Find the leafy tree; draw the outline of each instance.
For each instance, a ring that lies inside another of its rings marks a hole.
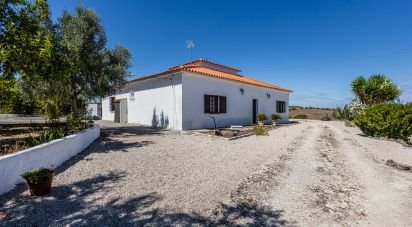
[[[367,79],[362,76],[357,78],[352,81],[352,90],[353,92],[361,103],[367,105],[372,105],[389,102],[395,101],[401,94],[401,90],[386,76],[382,74],[375,74],[377,75],[372,75]]]
[[[10,102],[7,104],[1,103],[8,106],[7,110],[16,113],[32,113],[36,107],[35,105],[42,103],[35,100],[46,100],[54,94],[52,89],[43,90],[41,84],[48,84],[49,89],[56,87],[54,82],[58,80],[64,66],[61,61],[57,51],[59,46],[55,34],[55,30],[49,16],[49,7],[46,0],[37,0],[33,1],[23,0],[3,0],[0,10],[0,83],[6,86],[0,86],[0,91],[5,97],[4,102]]]
[[[56,118],[63,114],[72,114],[77,115],[85,109],[86,102],[96,97],[106,96],[114,93],[124,84],[130,62],[131,55],[127,49],[119,46],[112,49],[106,47],[107,39],[99,17],[92,9],[87,9],[82,6],[77,7],[76,12],[72,15],[65,11],[57,24],[53,24],[50,19],[49,8],[47,0],[2,0],[0,8],[0,110],[5,109],[17,112],[29,112],[33,105],[37,105],[52,118]],[[16,109],[20,104],[24,104],[28,108]]]
[[[49,17],[49,7],[46,0],[37,0],[33,1],[23,0],[3,0],[1,4],[0,11],[0,73],[3,74],[3,79],[10,79],[17,73],[23,76],[37,76],[46,70],[48,64],[46,64],[52,56],[52,43],[53,35],[51,31],[51,21]]]
[[[15,86],[16,82],[14,78],[5,78],[5,76],[1,75],[0,76],[0,113],[6,113],[10,112],[13,108],[13,101],[16,96],[18,96],[18,91]]]
[[[65,84],[68,85],[66,94],[70,97],[71,103],[71,112],[78,114],[78,110],[84,109],[85,102],[96,97],[109,95],[114,93],[125,83],[125,79],[128,73],[127,70],[130,65],[130,53],[126,48],[119,46],[112,49],[106,47],[107,40],[105,32],[98,15],[91,9],[87,9],[80,5],[76,9],[74,14],[65,11],[63,15],[59,20],[58,31],[65,57],[70,64],[65,79]]]

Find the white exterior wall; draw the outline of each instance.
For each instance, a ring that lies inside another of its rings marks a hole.
[[[90,116],[94,116],[101,117],[98,114],[98,104],[96,103],[89,103],[87,106],[87,110],[90,115]]]
[[[148,80],[130,84],[121,91],[120,94],[114,96],[117,99],[127,98],[128,123],[134,123],[151,126],[180,130],[182,130],[182,77],[180,72],[172,75],[166,75],[163,77]],[[110,97],[107,97],[102,100],[102,119],[105,120],[114,121],[114,112],[110,111]],[[131,99],[130,91],[134,91],[135,96],[133,101]]]
[[[289,104],[289,94],[290,93],[231,81],[200,75],[194,73],[184,72],[183,79],[183,129],[213,128],[213,121],[210,116],[216,117],[216,122],[218,127],[223,127],[231,125],[247,125],[252,124],[253,112],[252,107],[253,103],[253,99],[258,99],[258,113],[264,113],[268,115],[276,112],[276,101],[286,101],[286,113],[280,113],[282,118],[281,122],[287,122],[289,114],[288,110]],[[226,96],[227,100],[227,113],[219,114],[204,114],[204,95],[213,95]],[[240,94],[240,88],[244,88],[244,94]],[[269,99],[267,93],[271,95]]]
[[[85,149],[96,139],[100,136],[100,129],[99,125],[95,125],[94,127],[87,129],[75,134],[71,135],[43,144],[11,154],[0,157],[0,195],[13,189],[17,183],[23,182],[23,179],[20,175],[24,172],[39,168],[48,168],[52,167],[56,168],[62,164],[65,161],[69,159]]]

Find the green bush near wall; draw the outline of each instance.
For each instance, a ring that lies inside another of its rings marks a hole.
[[[366,135],[378,137],[383,137],[397,139],[401,139],[408,142],[412,142],[410,138],[412,134],[412,103],[410,103],[405,105],[401,104],[382,104],[371,106],[355,117],[354,122]]]

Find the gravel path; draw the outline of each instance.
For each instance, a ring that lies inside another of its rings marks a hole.
[[[358,135],[349,130],[340,122],[308,121],[304,123],[310,125],[308,130],[295,139],[288,148],[289,152],[241,184],[237,197],[245,200],[254,201],[258,204],[263,204],[275,210],[284,210],[283,217],[288,223],[300,226],[412,226],[412,173],[408,171],[402,171],[386,165],[383,156],[401,163],[409,163],[408,158],[412,152],[412,148],[407,148],[395,142],[383,141]],[[262,191],[260,185],[270,185]],[[388,144],[392,145],[389,151]]]
[[[305,121],[299,124],[278,128],[270,132],[270,136],[248,137],[232,141],[209,137],[156,130],[134,126],[105,125],[102,137],[81,154],[66,163],[58,170],[50,197],[30,198],[24,185],[9,193],[0,197],[0,214],[8,214],[8,220],[0,221],[0,225],[35,225],[39,226],[84,225],[187,225],[191,224],[216,225],[318,226],[323,225],[384,225],[411,226],[412,194],[412,173],[395,169],[384,164],[384,158],[406,163],[401,157],[410,157],[412,150],[394,142],[382,141],[357,135],[355,129],[345,127],[342,122]],[[373,146],[374,143],[391,144],[394,156],[383,154],[387,146]]]

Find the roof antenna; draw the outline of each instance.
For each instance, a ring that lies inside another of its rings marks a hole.
[[[190,49],[190,58],[192,61],[192,50],[195,46],[194,47],[194,42],[191,40],[187,40],[186,43],[188,49]]]

